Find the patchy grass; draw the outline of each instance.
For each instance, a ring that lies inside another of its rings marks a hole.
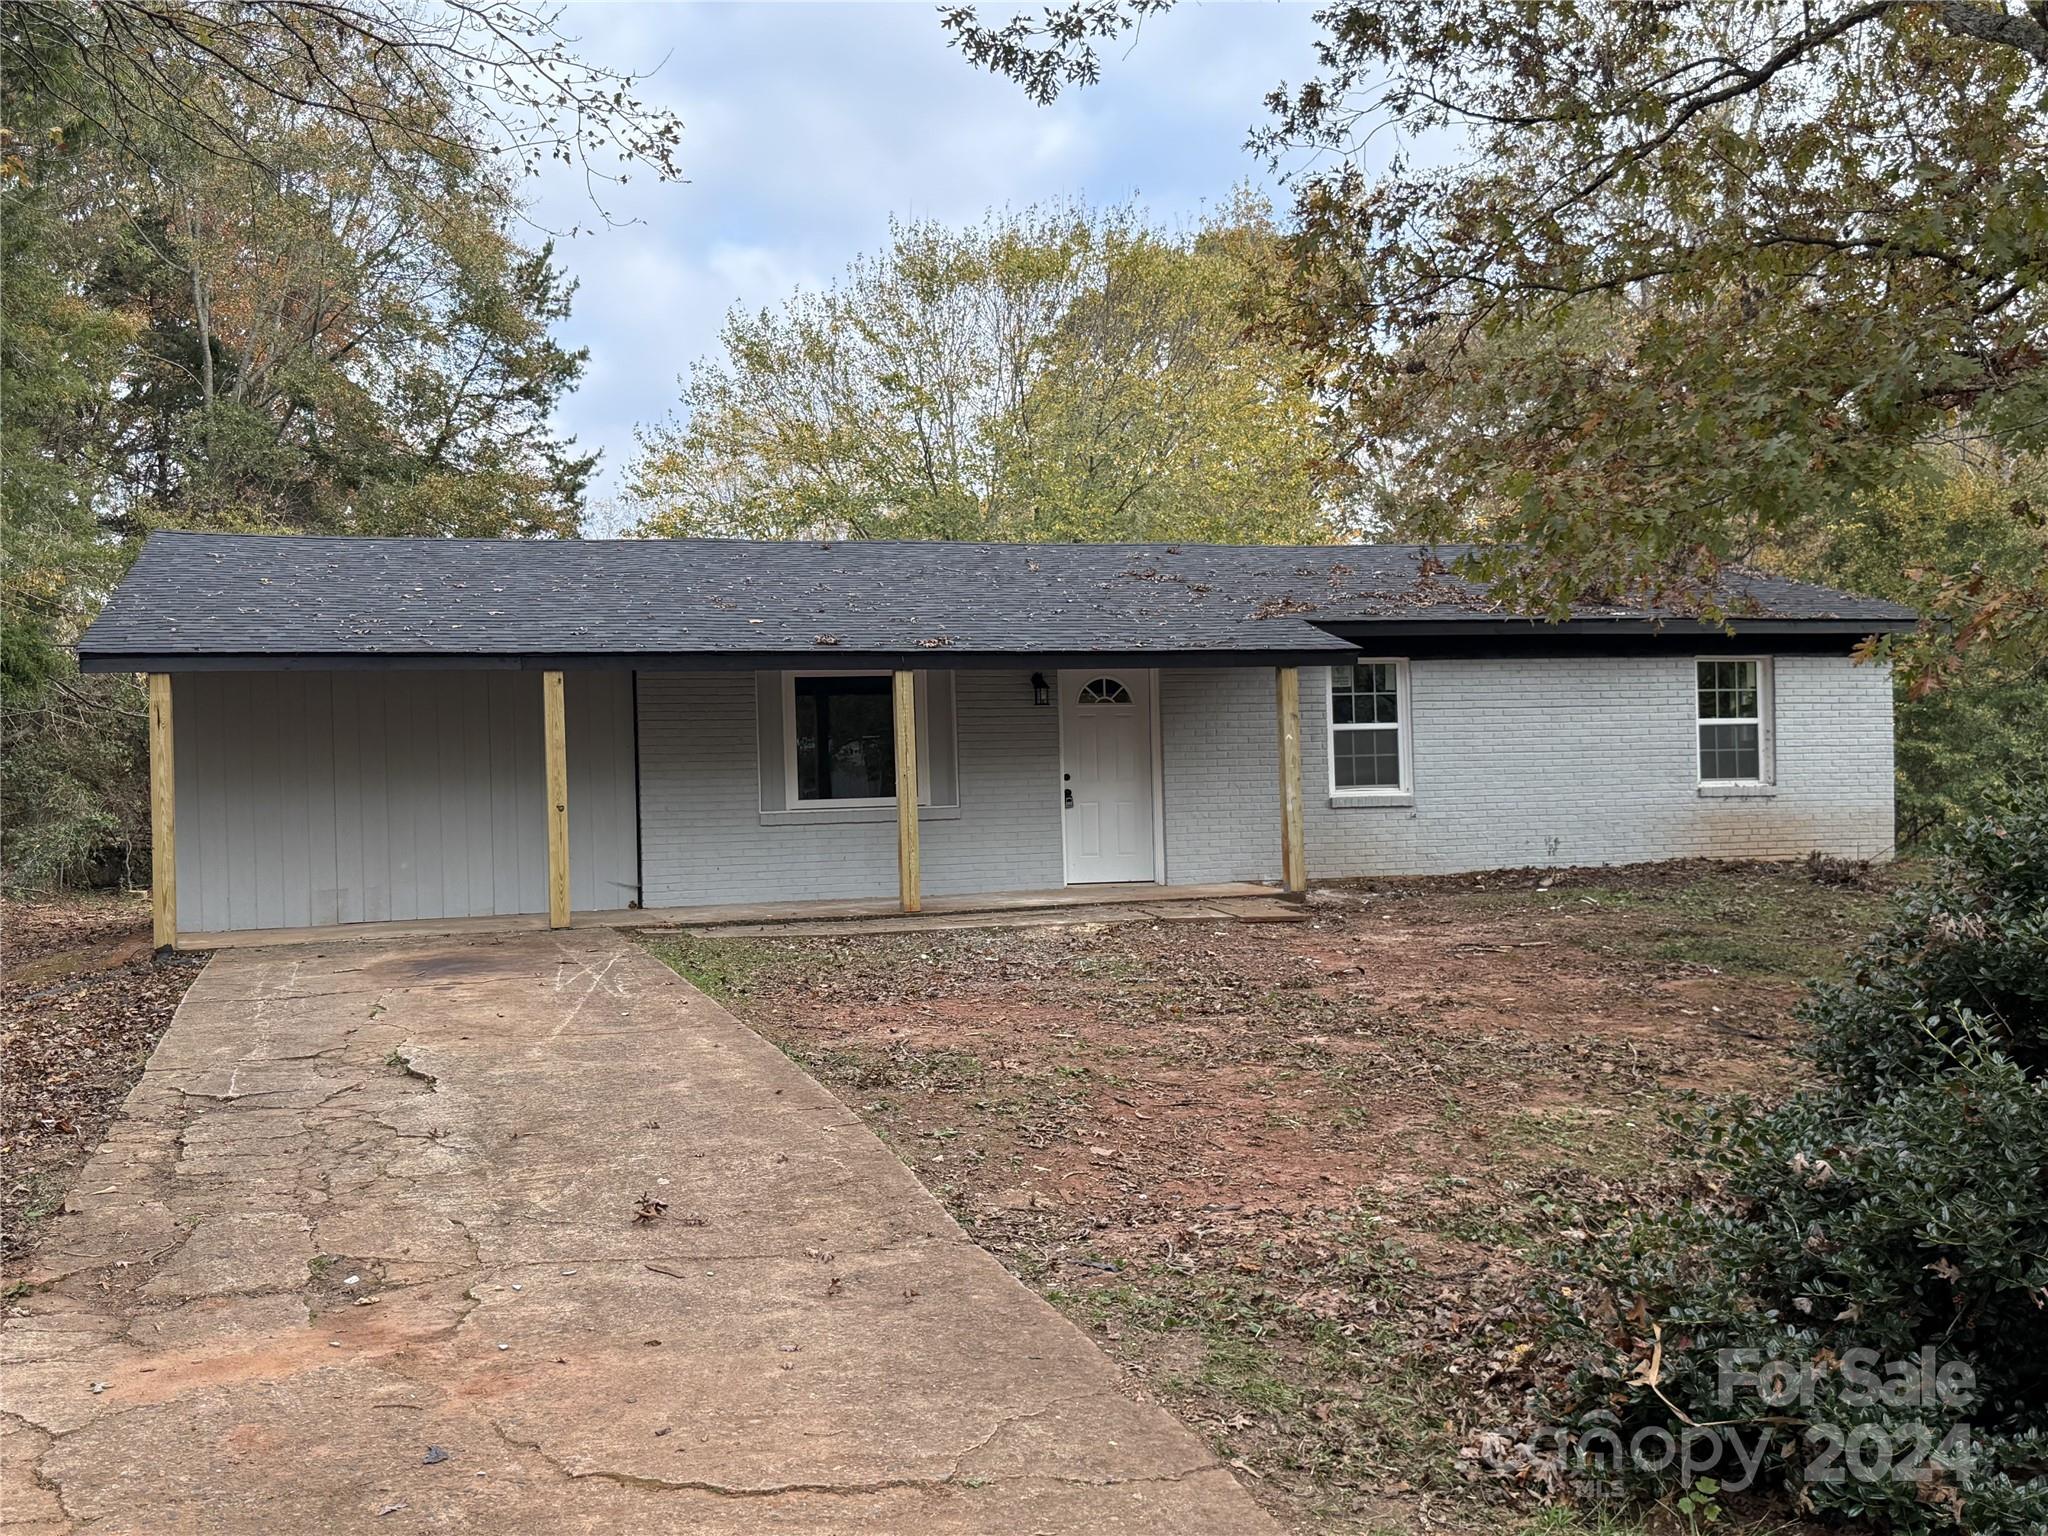
[[[649,947],[788,1051],[877,1129],[985,1247],[1086,1329],[1125,1367],[1132,1389],[1162,1400],[1211,1441],[1282,1525],[1298,1533],[1526,1531],[1544,1536],[1623,1536],[1684,1529],[1669,1512],[1647,1511],[1645,1526],[1539,1507],[1498,1484],[1469,1479],[1463,1453],[1479,1433],[1518,1418],[1542,1344],[1531,1302],[1550,1252],[1623,1203],[1658,1197],[1682,1181],[1663,1115],[1682,1095],[1778,1091],[1799,1072],[1792,1010],[1806,974],[1829,974],[1878,917],[1888,879],[1817,880],[1801,869],[1692,865],[1373,882],[1318,893],[1307,924],[1078,925],[791,940],[718,940],[649,935]]]
[[[647,946],[667,965],[714,999],[730,1004],[741,999],[765,965],[764,946],[758,942],[711,939],[684,933],[669,933],[647,940]]]
[[[15,1198],[13,1205],[14,1217],[12,1224],[24,1245],[31,1243],[44,1222],[63,1208],[72,1169],[56,1168],[28,1172],[18,1178],[9,1191]]]
[[[1391,1320],[1407,1287],[1425,1275],[1420,1261],[1363,1224],[1333,1214],[1290,1241],[1267,1242],[1228,1267],[1158,1262],[1091,1286],[1046,1285],[1045,1294],[1090,1329],[1156,1393],[1194,1419],[1208,1419],[1246,1468],[1283,1487],[1314,1518],[1351,1513],[1346,1494],[1392,1464],[1424,1468],[1425,1486],[1453,1489],[1456,1443],[1445,1431],[1455,1412],[1455,1386],[1440,1374],[1408,1364]]]
[[[1700,871],[1688,864],[1689,879],[1634,881],[1623,875],[1577,879],[1540,889],[1487,891],[1471,898],[1477,910],[1526,911],[1532,906],[1577,919],[1588,931],[1579,939],[1594,949],[1624,957],[1695,966],[1742,975],[1773,977],[1832,977],[1841,973],[1844,957],[1872,927],[1903,874],[1897,867],[1873,873],[1850,885],[1832,885],[1788,874],[1776,865]]]

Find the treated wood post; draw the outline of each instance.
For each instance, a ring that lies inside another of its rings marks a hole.
[[[159,950],[176,946],[177,924],[172,678],[164,672],[147,675],[152,851],[152,901],[153,943]]]
[[[917,741],[915,711],[915,673],[897,670],[892,676],[892,695],[897,804],[900,906],[905,914],[921,911],[921,882],[918,811]]]
[[[1300,720],[1299,669],[1295,667],[1276,667],[1279,750],[1282,873],[1283,887],[1289,893],[1300,894],[1306,891]]]
[[[569,840],[564,677],[562,671],[544,671],[542,676],[546,775],[549,927],[558,929],[570,926]]]

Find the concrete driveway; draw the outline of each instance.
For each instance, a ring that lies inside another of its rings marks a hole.
[[[11,1299],[5,1333],[0,1530],[124,1532],[536,1532],[1270,1533],[1273,1529],[1204,1445],[1161,1410],[1133,1400],[1093,1345],[969,1241],[898,1161],[836,1100],[722,1009],[614,933],[579,932],[236,951],[210,961],[42,1249],[33,1292]]]

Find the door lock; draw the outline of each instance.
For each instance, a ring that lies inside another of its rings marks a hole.
[[[1074,806],[1074,799],[1072,789],[1069,787],[1063,791],[1064,797],[1064,805],[1066,809],[1072,809]]]

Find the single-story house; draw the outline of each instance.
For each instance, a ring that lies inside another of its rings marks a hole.
[[[149,674],[159,940],[342,923],[573,913],[892,896],[907,911],[931,896],[1260,881],[1299,891],[1316,878],[1707,857],[1886,856],[1893,840],[1892,688],[1887,669],[1852,657],[1858,641],[1914,623],[1899,606],[1760,575],[1730,580],[1733,631],[1689,619],[1590,605],[1561,622],[1531,622],[1444,571],[1445,551],[1406,546],[1001,545],[933,542],[519,541],[287,537],[156,533],[79,647],[84,669]]]

